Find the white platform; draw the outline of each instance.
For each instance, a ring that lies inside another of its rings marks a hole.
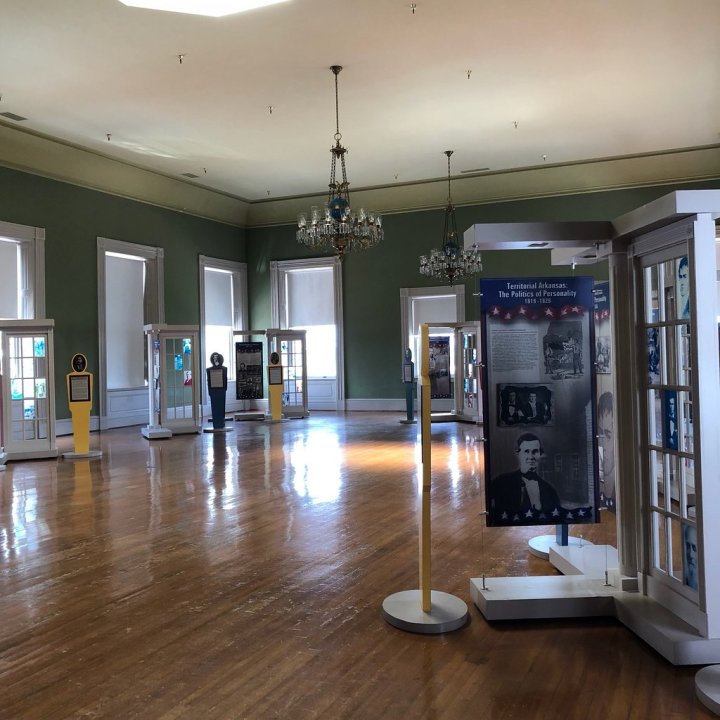
[[[521,576],[517,577],[507,577],[485,578],[486,590],[482,590],[482,578],[471,578],[470,583],[471,597],[487,620],[500,620],[608,616],[614,616],[614,597],[618,590],[611,586],[605,586],[603,582],[578,576]]]
[[[674,665],[703,665],[720,663],[720,639],[704,639],[695,629],[652,599],[637,592],[622,589],[624,579],[615,571],[611,575],[611,585],[606,585],[604,580],[590,578],[583,575],[486,578],[484,591],[481,578],[470,579],[470,591],[473,601],[488,621],[507,620],[604,616],[615,617]]]
[[[263,420],[265,419],[265,415],[264,411],[256,410],[258,411],[243,411],[235,413],[233,417],[235,421]]]
[[[720,715],[720,665],[712,665],[702,669],[696,674],[695,679],[696,693],[699,700],[710,710],[717,715]]]
[[[151,440],[154,439],[167,439],[172,437],[172,431],[161,426],[151,426],[149,425],[141,428],[141,434],[146,438]]]

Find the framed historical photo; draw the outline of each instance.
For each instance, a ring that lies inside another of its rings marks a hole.
[[[275,366],[272,365],[268,367],[268,381],[269,385],[282,385],[283,379],[282,366],[277,365]]]
[[[69,397],[68,399],[70,403],[77,402],[86,402],[90,401],[90,374],[81,374],[77,375],[70,375],[69,380]]]

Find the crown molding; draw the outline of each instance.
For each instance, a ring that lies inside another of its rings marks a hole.
[[[322,205],[326,198],[325,193],[251,201],[127,163],[78,146],[0,122],[0,165],[130,199],[240,227],[262,227],[295,223],[299,213],[306,212],[313,204]],[[720,144],[653,153],[529,167],[453,177],[452,193],[455,206],[481,204],[637,187],[695,182],[718,178],[720,187]],[[446,203],[446,177],[415,182],[355,189],[351,191],[354,206],[368,208],[386,214],[442,208]]]
[[[248,203],[242,199],[137,166],[31,131],[15,128],[0,122],[0,165],[33,174],[204,218],[244,228],[247,219]]]

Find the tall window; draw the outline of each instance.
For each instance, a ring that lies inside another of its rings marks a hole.
[[[339,258],[324,258],[271,262],[271,290],[273,323],[280,329],[306,330],[308,397],[311,409],[344,409],[344,374],[342,303],[342,278]]]
[[[100,351],[99,395],[101,429],[138,424],[147,418],[148,406],[146,344],[143,325],[164,322],[163,249],[98,237],[98,307]]]
[[[247,273],[246,264],[200,256],[201,290],[202,345],[203,353],[201,364],[209,364],[209,355],[216,352],[223,355],[228,372],[228,379],[232,381],[235,377],[235,367],[233,347],[233,331],[247,330]]]
[[[0,221],[0,319],[33,319],[45,317],[44,290],[44,229]]]
[[[337,345],[335,322],[333,280],[333,267],[321,267],[319,268],[301,268],[285,272],[285,293],[287,300],[282,326],[287,329],[306,330],[307,364],[308,378],[335,378],[337,371],[336,353]]]

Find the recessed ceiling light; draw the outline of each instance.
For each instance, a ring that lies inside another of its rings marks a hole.
[[[127,6],[182,13],[193,14],[215,17],[220,17],[287,1],[285,0],[119,0]]]

